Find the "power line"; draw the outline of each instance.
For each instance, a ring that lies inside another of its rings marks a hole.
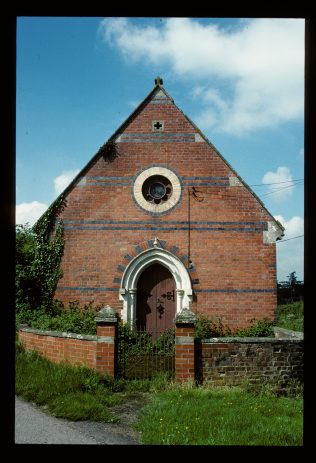
[[[303,235],[305,234],[294,237],[284,240],[278,240],[277,243],[283,243],[287,241],[302,237],[305,236]]]
[[[295,186],[299,186],[304,185],[304,183],[299,181],[295,182],[297,183],[291,183],[293,184],[289,185],[279,188],[272,188],[268,186],[268,189],[271,190],[267,193],[265,194],[271,194],[275,192],[277,192],[283,189],[290,188],[294,188]],[[259,190],[261,192],[267,191],[267,187],[266,189],[265,186],[262,186],[261,189],[258,187],[254,190],[258,193],[256,194],[259,194]],[[283,182],[280,182],[280,183],[284,183]],[[284,182],[285,183],[287,183],[288,182]]]
[[[267,193],[261,195],[261,196],[265,196],[277,193],[278,192],[285,189],[292,188],[298,184],[294,184],[296,185],[291,185],[284,187],[275,189]]]
[[[248,186],[252,186],[250,187],[254,186],[262,186],[278,184],[289,183],[303,181],[304,179],[304,178],[302,179],[295,179],[287,181],[279,182],[268,183],[254,184]]]
[[[281,188],[276,188],[272,189],[267,193],[262,194],[257,192],[255,193],[259,196],[265,196],[278,193],[279,191],[297,186],[303,185],[304,179],[294,179],[294,180],[278,182],[269,183],[265,184],[249,185],[249,187],[251,187],[258,186],[263,188],[267,187],[271,185],[276,185],[288,183],[291,183],[291,185],[285,186]],[[208,195],[208,193],[203,191],[203,195]],[[197,185],[197,189],[202,186],[203,185]],[[202,193],[197,190],[196,189],[196,193]],[[194,199],[198,199],[196,195]],[[265,191],[267,190],[262,190]]]

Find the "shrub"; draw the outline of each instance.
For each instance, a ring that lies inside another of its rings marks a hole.
[[[259,320],[257,320],[253,319],[252,321],[251,319],[252,325],[246,328],[238,330],[234,335],[234,336],[241,337],[274,337],[273,324],[274,323],[267,319]]]
[[[195,338],[199,338],[222,337],[231,335],[231,331],[228,327],[224,325],[219,317],[214,317],[210,318],[203,314],[197,314],[197,320],[195,326]]]
[[[175,329],[170,329],[164,332],[155,340],[152,339],[150,332],[138,332],[134,330],[126,323],[120,321],[118,325],[119,351],[119,355],[132,356],[139,354],[154,352],[157,354],[161,353],[172,352],[174,348],[175,338]]]
[[[39,307],[36,311],[29,309],[27,305],[18,305],[16,317],[16,322],[17,328],[22,323],[26,323],[33,328],[43,330],[49,330],[94,335],[96,334],[96,330],[95,315],[98,307],[93,308],[91,303],[82,308],[81,309],[77,303],[72,303],[69,309],[65,308],[60,301],[54,300],[54,301],[48,312],[46,307]]]

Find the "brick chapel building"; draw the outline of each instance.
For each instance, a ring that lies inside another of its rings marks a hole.
[[[156,78],[154,89],[150,93],[76,177],[63,193],[67,205],[59,217],[64,223],[65,246],[61,266],[63,273],[54,296],[66,304],[77,300],[82,306],[92,302],[96,305],[109,305],[117,310],[123,320],[139,328],[162,330],[173,326],[175,315],[188,307],[194,312],[220,317],[223,323],[233,329],[249,325],[252,319],[273,319],[276,307],[276,240],[282,238],[284,229],[267,210],[259,199],[195,125],[177,106],[162,85],[162,79]]]

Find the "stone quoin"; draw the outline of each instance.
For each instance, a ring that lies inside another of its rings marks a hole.
[[[63,220],[65,244],[61,265],[63,275],[56,288],[55,297],[66,304],[76,300],[83,306],[91,302],[97,305],[111,305],[124,320],[138,327],[162,330],[175,325],[174,319],[185,307],[193,312],[220,317],[223,323],[233,329],[249,325],[252,319],[274,318],[276,306],[276,241],[282,237],[284,229],[274,218],[251,189],[196,126],[177,106],[162,85],[162,78],[157,78],[153,89],[121,126],[116,131],[104,146],[112,148],[114,156],[107,155],[108,151],[100,149],[63,192],[67,205],[57,218]]]

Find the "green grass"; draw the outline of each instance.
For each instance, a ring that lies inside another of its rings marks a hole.
[[[57,417],[76,421],[83,420],[113,422],[119,421],[111,412],[111,407],[126,402],[137,392],[155,392],[162,389],[168,384],[164,375],[157,375],[154,379],[136,380],[115,380],[85,367],[74,366],[64,363],[56,364],[34,352],[27,352],[17,341],[16,348],[16,395],[42,407],[47,412]]]
[[[44,406],[46,411],[55,416],[77,421],[78,420],[88,420],[112,422],[116,419],[111,413],[107,406],[114,402],[112,393],[107,385],[107,379],[87,368],[71,366],[67,364],[55,364],[33,352],[27,352],[18,345],[16,352],[16,394],[19,396],[40,406]],[[117,403],[121,402],[123,398],[116,394]]]
[[[17,342],[16,355],[16,394],[24,399],[35,403],[54,416],[75,421],[84,420],[111,422],[116,422],[117,418],[111,411],[111,406],[127,402],[135,395],[135,391],[150,393],[151,400],[142,410],[136,428],[141,434],[141,440],[143,444],[216,445],[302,445],[303,421],[303,397],[276,397],[272,388],[211,388],[206,386],[182,385],[167,382],[163,375],[158,375],[154,380],[116,380],[84,367],[72,366],[68,364],[55,364],[35,353],[27,352]]]
[[[304,331],[304,301],[299,301],[301,302],[297,302],[290,304],[282,305],[278,306],[276,320],[275,325],[287,329],[297,331]]]
[[[143,444],[174,445],[255,445],[278,446],[303,445],[303,436],[302,399],[298,398],[259,396],[255,396],[237,388],[196,388],[188,389],[179,387],[174,390],[158,392],[153,398],[153,402],[143,409],[136,427],[141,433],[141,439]]]

